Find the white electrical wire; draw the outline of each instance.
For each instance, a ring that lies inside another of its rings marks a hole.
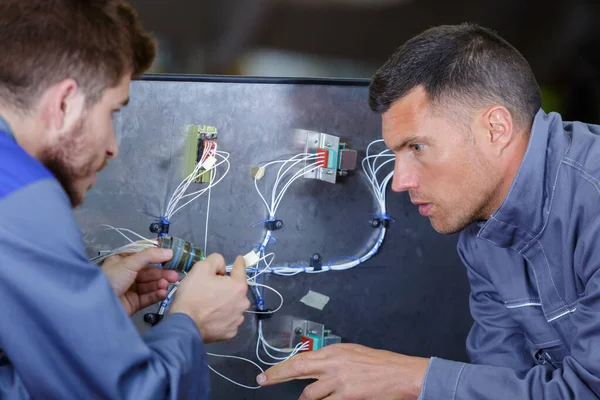
[[[288,360],[300,352],[307,350],[309,350],[309,342],[301,342],[296,345],[293,349],[287,350],[275,350],[287,353],[289,354],[281,358],[270,353],[266,346],[269,346],[264,337],[261,337],[257,342],[257,353],[256,351],[257,358],[262,364],[273,366]],[[259,350],[262,345],[263,352],[271,358],[275,362],[267,361],[261,358]]]
[[[262,274],[266,272],[270,271],[270,267],[274,259],[275,255],[274,253],[268,253],[260,258],[256,265],[256,267],[251,271],[255,273],[251,276],[249,278],[252,282],[256,282],[256,278]],[[263,261],[265,265],[265,267],[261,269],[260,268],[260,262]],[[271,257],[271,258],[268,262],[266,259],[267,257]]]
[[[271,165],[282,164],[278,171],[275,182],[271,190],[271,201],[269,205],[258,186],[258,180],[255,176],[254,182],[256,190],[263,202],[268,212],[270,218],[274,217],[280,202],[279,198],[283,196],[282,194],[277,192],[279,186],[289,172],[293,168],[301,162],[322,160],[324,156],[315,154],[305,153],[300,153],[288,159],[271,161],[259,167],[264,170]],[[284,194],[291,183],[305,174],[312,171],[312,170],[321,168],[312,164],[302,168],[293,175],[286,183],[282,191]],[[287,165],[287,169],[284,169]]]
[[[131,253],[136,253],[148,248],[155,248],[159,245],[154,241],[146,240],[148,241],[139,241],[127,244],[127,245],[114,249],[107,253],[91,258],[90,261],[95,264],[99,264],[109,257],[120,254]]]
[[[277,177],[273,186],[271,200],[271,207],[275,203],[275,199],[277,191],[277,189],[283,178],[290,170],[298,164],[306,161],[311,160],[317,161],[317,159],[323,160],[324,156],[316,155],[306,153],[302,153],[295,156],[288,160],[288,162],[295,160],[282,174],[282,169],[286,166],[287,162],[282,164],[278,170]],[[296,157],[303,157],[297,160]],[[300,170],[306,169],[306,166]]]
[[[101,264],[105,259],[114,255],[128,253],[134,253],[139,252],[147,248],[158,247],[158,241],[146,238],[130,229],[124,228],[119,228],[106,224],[101,224],[85,235],[83,240],[87,240],[91,235],[102,232],[111,230],[116,232],[128,241],[129,243],[123,246],[111,250],[91,258],[90,261],[95,264]],[[128,233],[137,237],[142,240],[135,241],[124,233]]]
[[[387,148],[377,153],[372,153],[372,147],[383,142],[381,138],[372,142],[367,146],[366,155],[361,164],[362,168],[378,206],[378,215],[382,218],[387,218],[386,201],[386,193],[387,187],[393,176],[393,171],[387,173],[381,181],[378,176],[386,166],[394,161],[394,155]],[[377,253],[383,242],[386,232],[386,228],[382,226],[377,237],[369,250],[360,257],[349,257],[352,261],[322,266],[320,270],[315,271],[313,267],[273,267],[263,271],[284,276],[293,276],[300,273],[319,273],[334,270],[344,270],[352,268],[366,261]],[[272,193],[270,207],[259,190],[255,180],[255,186],[267,208],[270,218],[274,217],[276,211],[285,193],[294,180],[314,169],[319,168],[312,164],[299,171],[290,178],[278,194]],[[302,153],[287,160],[273,162],[265,164],[265,166],[277,163],[283,163],[278,172],[278,176],[274,188],[275,190],[287,172],[298,162],[306,160],[316,159],[315,155]],[[261,247],[262,250],[268,245],[272,232],[266,231]],[[293,164],[284,170],[286,163]]]
[[[211,181],[208,190],[208,197],[206,211],[205,233],[204,238],[204,254],[208,254],[207,248],[208,234],[209,219],[210,211],[211,196],[212,186],[214,179],[214,174],[212,174],[211,179]]]
[[[247,281],[249,286],[260,287],[273,291],[280,299],[280,305],[273,311],[246,311],[255,314],[273,314],[282,308],[284,300],[280,292],[269,286],[255,282],[257,277],[264,273],[273,273],[285,276],[292,276],[302,272],[311,273],[317,273],[332,270],[342,270],[351,268],[365,261],[377,252],[382,243],[385,236],[386,229],[382,227],[374,244],[368,252],[361,257],[348,262],[341,263],[324,266],[320,271],[316,271],[311,267],[271,267],[273,260],[267,261],[267,257],[274,257],[274,253],[264,254],[264,249],[269,243],[271,239],[271,231],[267,231],[259,253],[262,257],[258,261],[255,268],[246,268],[250,275]],[[320,168],[313,163],[302,167],[293,174],[289,173],[301,162],[322,160],[322,155],[300,153],[286,160],[278,160],[267,163],[260,168],[264,168],[277,164],[281,164],[271,191],[269,204],[259,189],[256,177],[254,180],[255,188],[266,207],[270,218],[274,217],[281,202],[290,186],[298,179],[310,172]],[[386,175],[380,183],[378,175],[387,164],[394,162],[388,149],[376,154],[371,154],[370,149],[374,144],[383,141],[379,140],[368,144],[366,157],[362,161],[363,169],[378,204],[380,215],[386,215],[385,195],[387,186],[392,178],[393,172]],[[196,176],[193,172],[176,190],[169,204],[167,218],[171,217],[182,208],[203,194],[208,190],[210,203],[210,189],[220,182],[230,170],[229,154],[224,152],[217,152],[215,147],[214,156],[222,160],[213,167],[213,169],[223,164],[227,166],[225,173],[216,181],[214,172],[208,187],[192,193],[184,194],[188,187],[199,175],[199,165],[195,170]],[[256,352],[257,359],[265,365],[275,365],[289,359],[301,351],[308,349],[308,342],[301,342],[291,349],[278,348],[269,344],[266,340],[263,333],[263,321],[259,321],[259,325]],[[257,389],[261,386],[247,386],[234,381],[209,366],[213,372],[232,383],[248,389]],[[212,356],[242,360],[253,364],[263,372],[262,368],[252,361],[241,357],[208,353]],[[178,288],[176,285],[169,293],[162,306],[166,308]],[[261,358],[260,351],[261,347],[265,354],[276,362],[265,361]],[[193,198],[177,208],[179,201],[189,197]],[[205,242],[208,235],[208,209],[205,231]],[[269,350],[286,354],[282,356],[272,354]],[[265,264],[265,268],[260,268],[261,260]],[[232,266],[227,266],[227,270],[231,271]],[[384,161],[377,165],[378,160]]]
[[[230,169],[230,162],[228,161],[230,154],[226,152],[218,151],[215,155],[216,158],[220,158],[223,160],[217,163],[216,163],[211,170],[213,170],[218,167],[225,163],[227,167],[223,175],[215,182],[214,173],[208,186],[200,190],[180,196],[180,199],[193,196],[197,195],[192,201],[196,199],[199,195],[203,194],[211,188],[215,186],[223,180],[228,173]],[[205,173],[204,171],[201,175]]]
[[[267,259],[265,258],[272,257],[271,262],[270,260],[267,264],[270,268],[270,266],[273,261],[275,254],[273,253],[268,253],[260,258],[257,262],[257,264],[261,261],[263,261]],[[230,264],[226,266],[226,271],[230,273],[233,268],[233,264]],[[246,270],[251,272],[256,270],[255,266],[251,266],[246,268]]]
[[[229,355],[223,355],[211,353],[205,353],[210,356],[217,357],[235,359],[245,361],[257,367],[262,373],[264,372],[263,368],[256,363],[251,360],[241,357]],[[261,386],[249,386],[239,383],[224,375],[217,371],[208,364],[209,369],[219,376],[236,385],[244,388],[249,389],[255,390],[261,388]]]
[[[262,287],[270,290],[276,294],[280,299],[280,303],[278,307],[274,310],[270,311],[254,311],[246,310],[247,313],[258,314],[273,314],[281,309],[283,305],[284,301],[283,297],[280,292],[269,286],[251,281],[248,281],[248,285],[251,286]]]
[[[169,215],[174,215],[174,210],[177,204],[191,183],[209,171],[204,171],[200,174],[200,170],[205,161],[206,161],[213,151],[214,143],[209,141],[207,144],[207,148],[203,151],[201,159],[197,163],[194,169],[178,186],[175,190],[167,206],[167,209],[165,215],[168,219]]]
[[[306,174],[318,169],[322,167],[318,166],[314,166],[314,164],[299,170],[285,185],[277,197],[275,201],[272,205],[273,216],[275,215],[283,197],[285,193],[294,181],[295,181]]]
[[[177,187],[168,203],[167,208],[165,213],[165,217],[170,220],[173,216],[183,208],[188,205],[208,191],[210,193],[211,189],[222,181],[229,172],[231,167],[229,160],[230,155],[228,152],[218,151],[216,142],[208,142],[202,157],[191,174],[186,177]],[[206,173],[211,173],[211,178],[209,184],[206,188],[186,194],[187,190],[192,183]],[[204,162],[211,157],[215,157],[219,161],[208,170],[200,171]],[[218,168],[225,163],[226,168],[224,172],[216,179]],[[183,204],[179,206],[179,202],[192,197]]]
[[[211,182],[213,183],[209,183],[209,186],[201,190],[188,194],[181,196],[178,201],[186,197],[195,196],[189,200],[185,203],[177,208],[172,212],[171,212],[167,218],[171,219],[173,215],[189,204],[191,203],[222,181],[229,171],[230,169],[230,165],[229,161],[225,160],[222,162],[214,166],[216,167],[225,162],[227,166],[225,173],[217,180],[212,179]]]
[[[258,335],[256,347],[256,355],[258,360],[263,364],[272,366],[288,360],[294,356],[301,351],[308,350],[308,342],[301,342],[296,345],[293,349],[285,349],[277,348],[269,344],[264,337],[263,330],[263,321],[259,321],[258,331]],[[266,361],[262,359],[259,351],[262,344],[263,351],[271,358],[276,361],[274,362]],[[268,350],[267,347],[275,351],[282,353],[287,353],[287,356],[281,357],[272,355]]]
[[[118,233],[125,238],[128,242],[132,243],[135,241],[122,232],[127,232],[137,237],[142,240],[147,241],[151,241],[151,240],[137,233],[132,230],[125,228],[117,228],[111,225],[105,224],[100,224],[89,232],[84,236],[84,241],[90,236],[97,233],[113,230]]]
[[[301,342],[297,344],[294,348],[290,349],[280,349],[270,345],[263,336],[261,342],[262,347],[265,353],[271,358],[275,360],[279,360],[281,362],[288,360],[291,356],[290,357],[289,353],[294,353],[294,355],[299,352],[305,350],[309,348],[309,342]],[[283,357],[275,356],[269,352],[268,347],[275,351],[284,353],[288,353],[288,355]]]

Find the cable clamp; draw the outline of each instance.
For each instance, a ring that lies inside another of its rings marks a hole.
[[[254,315],[256,315],[257,320],[264,320],[269,319],[272,317],[273,313],[271,309],[268,309],[260,310],[257,308],[256,307],[255,312],[258,312]]]
[[[284,225],[282,220],[278,220],[273,217],[265,222],[265,228],[270,231],[274,231],[282,229]]]
[[[309,264],[313,269],[313,271],[321,271],[322,269],[322,256],[318,253],[313,253],[310,258]]]
[[[164,316],[157,313],[146,313],[144,316],[144,321],[149,324],[153,326],[157,324],[162,320],[163,317]]]
[[[376,214],[374,218],[370,221],[371,226],[374,228],[378,228],[382,227],[384,228],[388,228],[390,224],[390,221],[395,223],[395,220],[390,216],[386,213],[381,213],[383,214]]]
[[[162,217],[157,221],[151,223],[149,228],[150,232],[154,233],[162,237],[166,236],[169,232],[170,220],[166,217]]]

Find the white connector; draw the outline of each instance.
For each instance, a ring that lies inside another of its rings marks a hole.
[[[215,157],[211,155],[211,156],[208,157],[201,166],[203,168],[208,171],[212,169],[215,165],[217,161],[216,157]]]
[[[265,172],[265,167],[263,166],[253,166],[251,170],[251,174],[254,179],[259,180],[264,176]]]
[[[260,257],[256,252],[252,251],[243,256],[243,258],[245,262],[246,268],[249,268],[254,266],[260,261]]]

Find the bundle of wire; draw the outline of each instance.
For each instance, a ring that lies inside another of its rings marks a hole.
[[[123,228],[117,228],[113,226],[105,224],[101,224],[83,237],[86,241],[88,237],[93,234],[105,231],[114,231],[118,233],[128,241],[126,245],[110,250],[90,259],[91,262],[98,265],[108,258],[115,255],[129,253],[136,253],[148,248],[153,248],[158,246],[158,241],[146,238],[135,232],[129,229]],[[134,240],[126,234],[132,235],[141,240]]]
[[[254,180],[255,187],[268,212],[268,219],[264,222],[274,220],[278,208],[287,190],[293,182],[307,173],[319,168],[315,163],[321,157],[314,154],[302,153],[286,160],[271,161],[260,168],[266,169],[270,165],[281,164],[275,182],[271,191],[271,200],[269,204],[258,187],[257,179]],[[362,160],[362,168],[368,180],[379,209],[378,218],[389,219],[386,212],[386,190],[394,172],[390,172],[379,182],[379,177],[384,166],[394,161],[393,154],[386,149],[376,154],[371,153],[372,147],[384,141],[378,140],[368,144],[366,157]],[[347,257],[352,261],[335,264],[331,262],[319,271],[315,271],[313,267],[308,266],[296,267],[273,267],[269,264],[262,268],[257,268],[252,279],[256,283],[256,277],[266,272],[286,276],[292,276],[302,272],[311,273],[325,272],[331,270],[343,270],[352,268],[365,261],[377,253],[385,237],[386,229],[383,225],[373,246],[361,257]],[[274,365],[287,360],[299,352],[307,349],[309,344],[301,342],[292,348],[280,348],[270,345],[265,338],[263,330],[263,321],[259,319],[256,352],[257,359],[265,365]],[[262,256],[272,239],[272,230],[267,230],[260,245],[258,252]],[[254,286],[254,293],[257,300],[257,309],[261,311],[264,307],[263,293]],[[300,162],[308,162],[308,164],[294,173],[286,181],[286,177]],[[265,361],[260,354],[261,347],[264,353],[275,362]],[[279,355],[273,354],[273,352],[286,353]],[[279,185],[283,188],[278,192]]]
[[[377,217],[382,220],[392,219],[387,215],[386,202],[386,193],[387,187],[393,176],[393,171],[389,172],[380,180],[379,178],[389,164],[394,162],[394,156],[388,148],[376,153],[371,149],[383,143],[382,139],[371,142],[367,147],[366,155],[362,162],[362,169],[369,183],[369,187],[375,197],[378,208]],[[382,224],[379,233],[372,246],[362,255],[358,257],[340,257],[323,266],[319,271],[310,266],[270,267],[266,272],[284,276],[291,276],[301,273],[319,273],[334,270],[344,270],[352,268],[366,261],[377,253],[383,242],[386,232],[385,224]],[[270,219],[274,219],[275,213],[280,204],[287,189],[295,179],[290,179],[279,193],[276,193],[277,188],[284,175],[300,161],[317,159],[316,155],[303,153],[284,161],[272,161],[263,167],[277,163],[283,163],[279,171],[273,188],[270,207],[258,187],[255,178],[255,187],[268,210]],[[272,231],[266,230],[259,250],[264,252],[272,238]],[[294,177],[298,177],[317,168],[312,164],[297,172]],[[291,164],[282,174],[282,170],[287,163]],[[335,260],[349,260],[341,262]]]
[[[271,166],[280,164],[275,181],[271,189],[270,202],[268,202],[258,187],[258,179],[259,174],[257,173],[254,179],[255,188],[266,208],[268,213],[268,217],[264,222],[275,220],[276,213],[286,192],[293,183],[308,173],[321,168],[316,162],[324,159],[324,156],[310,153],[299,153],[288,159],[284,160],[277,160],[268,162],[260,167],[263,176],[266,169]],[[264,237],[257,251],[260,258],[264,257],[266,248],[272,238],[272,231],[267,229]],[[257,302],[257,310],[263,310],[264,304],[262,293],[259,287],[255,286],[253,289]],[[259,262],[254,273],[254,282],[256,282],[256,277],[263,273],[271,271],[270,265],[265,265],[261,270]],[[294,169],[299,165],[303,166],[297,170]],[[308,162],[308,166],[304,164]]]
[[[277,210],[286,192],[293,182],[302,177],[306,174],[320,168],[322,168],[314,162],[324,160],[324,156],[310,153],[300,153],[286,160],[276,160],[267,163],[259,167],[264,171],[272,165],[281,164],[275,181],[271,191],[271,200],[269,204],[258,187],[258,177],[254,179],[255,188],[267,209],[269,218],[268,220],[274,219]],[[287,176],[297,165],[305,162],[312,162],[298,170],[290,177]],[[279,192],[278,191],[280,185],[284,185]]]
[[[283,296],[273,288],[257,282],[257,278],[262,274],[269,273],[285,276],[290,276],[302,273],[316,273],[329,271],[350,269],[364,262],[377,253],[385,237],[386,229],[383,224],[373,246],[360,257],[341,257],[351,261],[338,263],[332,261],[317,271],[311,266],[272,267],[274,253],[265,254],[266,249],[273,239],[272,231],[266,231],[257,252],[260,261],[254,266],[247,268],[247,280],[253,291],[257,300],[257,309],[248,313],[263,314],[273,314],[283,306]],[[193,172],[178,186],[168,204],[165,216],[170,220],[173,215],[208,191],[209,199],[205,237],[205,250],[208,227],[208,212],[210,205],[210,189],[220,182],[230,170],[229,153],[218,151],[214,142],[208,146]],[[254,181],[256,189],[268,212],[268,219],[263,222],[273,221],[285,194],[291,185],[306,174],[321,167],[314,163],[324,156],[308,153],[300,153],[288,159],[271,161],[261,166],[263,174],[268,166],[280,164],[274,184],[272,188],[269,203],[258,187],[257,177]],[[382,173],[384,166],[394,161],[394,156],[388,149],[375,153],[370,152],[372,147],[384,141],[376,140],[368,145],[365,157],[362,161],[362,168],[368,180],[379,209],[377,216],[381,219],[390,219],[386,212],[386,190],[394,172],[387,173],[380,182],[378,177]],[[265,338],[263,330],[263,321],[259,319],[256,352],[257,359],[265,365],[274,365],[287,360],[304,350],[308,350],[308,343],[302,341],[291,348],[281,348],[269,344]],[[158,242],[144,238],[126,229],[107,227],[115,230],[128,239],[130,243],[92,260],[99,263],[114,254],[139,251],[149,247],[156,247]],[[188,187],[201,176],[222,164],[226,164],[226,170],[218,180],[213,172],[208,187],[186,194]],[[280,305],[274,310],[265,310],[262,289],[272,290],[280,299]],[[179,281],[169,291],[167,297],[160,305],[159,314],[165,313],[177,290]],[[206,353],[211,356],[242,360],[255,366],[262,372],[262,368],[253,361],[237,356]],[[209,366],[211,370],[223,378],[239,386],[250,389],[259,389],[261,386],[248,386],[234,381]],[[208,168],[203,168],[211,156],[220,160]],[[133,233],[142,240],[136,241],[130,240],[123,232]],[[274,361],[265,361],[260,354],[261,348],[263,353]],[[179,202],[187,198],[191,198],[179,207]],[[231,265],[226,269],[231,271]]]
[[[289,354],[285,357],[281,357],[275,356],[275,359],[281,362],[291,358],[299,352],[308,348],[308,343],[299,343],[295,348],[290,351],[286,349],[280,349],[270,345],[266,341],[262,333],[262,320],[259,323],[259,331],[256,350],[257,359],[267,365],[273,365],[277,364],[263,361],[259,354],[259,347],[261,342],[266,353],[273,357],[266,348],[268,347],[275,351],[286,352]],[[257,274],[252,272],[256,269],[251,266],[246,270],[251,274],[247,278],[248,285],[252,287],[261,287],[272,291],[279,297],[280,303],[277,309],[265,311],[255,311],[247,310],[246,313],[263,314],[272,314],[280,310],[283,305],[284,300],[282,295],[278,291],[271,287],[256,282]],[[262,372],[265,372],[258,364],[251,360],[239,356],[216,354],[208,352],[207,355],[215,357],[234,359],[244,361],[253,365]],[[237,382],[214,369],[210,364],[209,369],[224,379],[238,386],[248,389],[260,389],[262,386],[250,386]],[[266,263],[266,270],[273,261],[274,253],[269,253],[261,258],[258,262],[262,261]],[[168,303],[178,288],[175,286],[169,293],[158,313],[167,309],[162,307],[166,303]],[[227,265],[226,270],[230,272],[233,265]]]
[[[168,203],[164,216],[169,220],[179,211],[186,206],[210,190],[224,179],[230,170],[229,153],[224,151],[217,151],[217,143],[213,141],[208,141],[201,158],[194,169],[179,185],[175,190]],[[191,184],[207,173],[211,173],[212,170],[211,178],[208,186],[196,191],[190,193],[186,193]],[[216,169],[223,164],[227,165],[225,170],[217,180],[216,176]],[[182,200],[185,201],[183,205],[178,205]]]

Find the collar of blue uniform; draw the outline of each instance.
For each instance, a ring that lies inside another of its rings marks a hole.
[[[501,206],[485,223],[481,224],[478,236],[492,242],[500,247],[506,248],[511,247],[518,251],[522,251],[532,243],[543,230],[551,203],[552,190],[560,162],[565,150],[557,147],[552,140],[553,136],[563,132],[562,118],[559,114],[553,113],[547,114],[540,109],[534,120],[527,150],[507,196]]]
[[[5,135],[14,140],[14,136],[12,130],[4,118],[0,115],[0,133],[4,134]]]

